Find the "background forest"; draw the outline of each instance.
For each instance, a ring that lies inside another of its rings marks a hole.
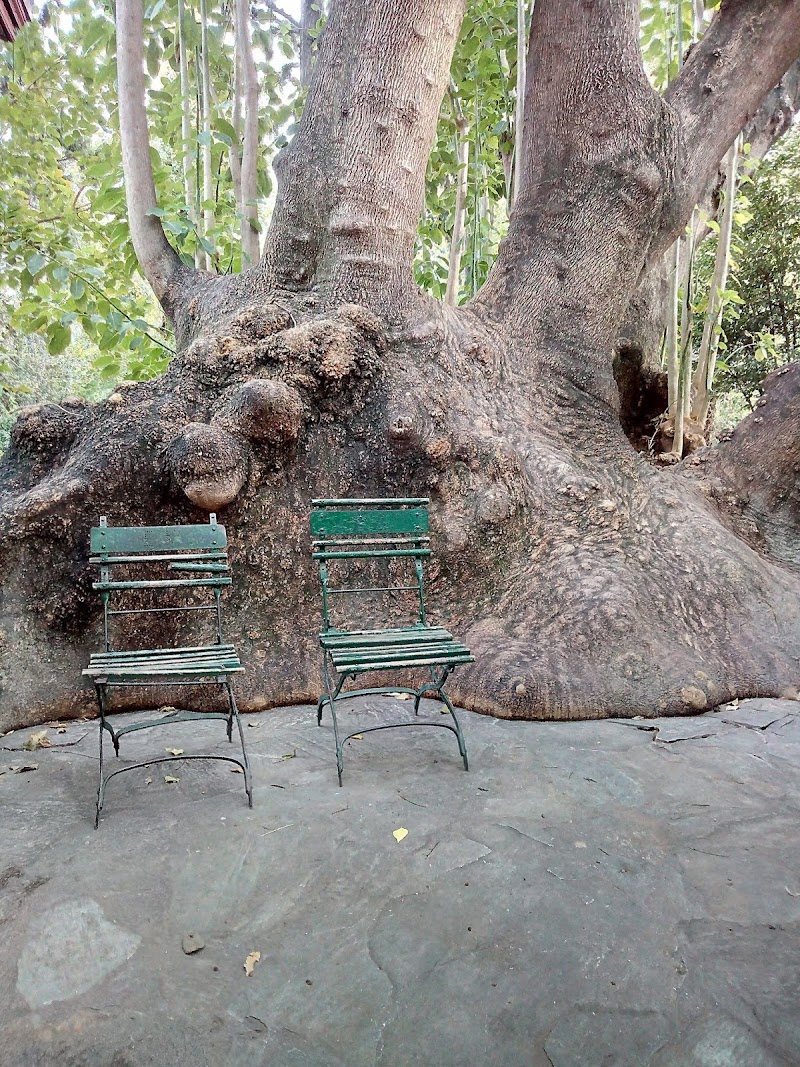
[[[159,307],[140,274],[128,233],[118,128],[113,6],[91,0],[66,0],[40,9],[39,17],[0,53],[0,450],[20,406],[71,395],[96,400],[122,380],[151,378],[165,370],[174,344]],[[154,0],[146,9],[148,103],[159,214],[169,238],[186,262],[219,273],[234,272],[257,254],[258,235],[270,214],[273,183],[270,160],[292,134],[302,106],[325,9],[321,3],[251,4],[244,35],[231,0]],[[757,404],[763,378],[771,369],[797,357],[800,310],[800,139],[792,128],[758,161],[743,140],[734,148],[713,203],[700,209],[675,255],[657,360],[687,375],[703,360],[713,376],[715,433],[734,424]],[[472,0],[456,52],[427,175],[426,206],[417,237],[416,274],[420,288],[452,304],[468,299],[482,286],[506,227],[515,189],[515,141],[523,119],[518,103],[524,92],[519,54],[530,17],[531,0]],[[663,91],[692,41],[702,34],[705,16],[695,3],[658,0],[642,4],[642,49],[653,84]]]

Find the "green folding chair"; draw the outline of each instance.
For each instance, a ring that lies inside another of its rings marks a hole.
[[[317,703],[317,721],[320,726],[325,705],[330,707],[336,750],[338,778],[342,786],[343,747],[348,738],[379,730],[413,726],[431,726],[448,729],[455,734],[465,770],[469,770],[466,743],[455,711],[443,688],[448,678],[458,666],[475,661],[468,648],[456,640],[448,630],[427,623],[424,593],[423,561],[431,555],[427,498],[314,499],[311,515],[312,558],[318,561],[322,600],[323,628],[319,638],[323,653],[325,691]],[[340,629],[331,622],[331,597],[350,596],[356,604],[366,595],[416,593],[417,617],[413,624],[379,629]],[[336,704],[362,695],[404,693],[414,696],[413,718],[340,735],[336,711]],[[336,566],[345,569],[356,561],[401,560],[413,568],[413,578],[406,579],[406,584],[368,585],[331,585],[328,571]],[[416,689],[407,685],[342,690],[346,681],[374,671],[414,670],[422,668],[430,678]],[[418,718],[422,696],[441,699],[449,713],[448,720]]]
[[[93,583],[103,602],[104,651],[91,655],[88,667],[82,672],[94,682],[99,709],[100,776],[97,795],[95,828],[98,824],[108,782],[117,774],[177,760],[219,760],[234,764],[242,769],[248,802],[252,808],[252,782],[242,729],[231,677],[243,670],[233,645],[223,643],[221,593],[231,582],[228,560],[226,531],[211,513],[208,524],[160,527],[110,527],[102,516],[99,527],[91,529],[91,562],[100,566],[100,581]],[[104,735],[108,733],[118,758],[121,738],[126,734],[158,726],[212,719],[225,721],[229,743],[235,721],[241,744],[242,757],[216,754],[191,755],[183,754],[154,758],[121,767],[104,776]],[[226,691],[228,711],[211,712],[173,709],[159,717],[116,727],[107,719],[110,689],[146,686],[173,687],[205,685],[221,687]],[[214,642],[205,645],[151,649],[134,647],[123,650],[112,648],[111,622],[122,615],[142,625],[151,614],[209,612],[214,618]],[[163,603],[163,594],[182,603]]]

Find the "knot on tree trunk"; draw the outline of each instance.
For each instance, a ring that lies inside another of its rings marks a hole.
[[[60,403],[42,403],[22,409],[11,431],[11,444],[17,449],[31,457],[43,460],[53,460],[70,446],[81,428],[88,410],[87,402],[79,398],[65,400]]]
[[[246,443],[219,424],[206,424],[194,422],[183,427],[166,447],[167,463],[175,481],[189,499],[200,507],[210,511],[219,509],[231,503],[245,484],[249,466],[249,459]]]
[[[380,322],[366,310],[355,305],[343,305],[335,317],[313,320],[284,331],[274,339],[270,352],[272,358],[285,364],[283,375],[288,381],[320,397],[330,396],[346,390],[351,394],[362,384],[370,380],[381,366],[379,358],[385,349],[385,341]],[[350,395],[350,403],[357,403],[356,395]]]
[[[251,471],[260,470],[254,459],[266,459],[268,467],[285,466],[293,454],[289,447],[298,439],[305,419],[319,418],[318,413],[340,413],[343,403],[351,413],[364,407],[368,383],[378,371],[387,345],[381,321],[364,307],[344,304],[334,315],[297,324],[291,312],[281,306],[269,304],[249,306],[227,323],[227,332],[219,336],[197,338],[185,349],[177,375],[174,396],[181,411],[170,413],[170,418],[192,418],[172,438],[166,448],[167,465],[175,483],[197,505],[211,511],[231,503],[242,490]]]
[[[303,417],[303,405],[299,394],[296,389],[282,381],[270,379],[253,379],[231,391],[213,417],[212,422],[252,440],[277,445],[295,441],[299,435]]]

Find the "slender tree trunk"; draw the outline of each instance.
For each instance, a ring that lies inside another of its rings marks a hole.
[[[202,171],[203,221],[203,232],[207,241],[211,241],[215,224],[213,171],[212,166],[211,125],[211,80],[208,25],[208,9],[207,0],[200,0],[201,22],[201,93],[203,142],[201,148]],[[204,257],[204,266],[206,270],[213,271],[213,261],[210,253],[206,251]]]
[[[314,8],[314,0],[301,0],[301,12],[299,32],[300,37],[299,42],[300,76],[301,85],[306,87],[310,84],[312,68],[313,42],[310,32],[314,28],[319,17]]]
[[[241,184],[241,197],[240,201],[242,258],[243,268],[258,262],[259,256],[258,210],[257,203],[258,133],[259,118],[258,111],[258,77],[253,53],[249,6],[249,0],[236,0],[236,50],[243,81],[244,113],[244,131],[240,178]]]
[[[524,121],[524,112],[526,89],[527,20],[526,0],[517,0],[517,63],[516,94],[514,128],[514,137],[515,143],[512,194],[510,200],[511,208],[519,189],[521,168],[520,163],[523,151]]]
[[[726,178],[723,207],[720,217],[718,242],[703,332],[694,379],[693,417],[701,427],[705,426],[708,416],[714,374],[724,298],[723,294],[726,287],[730,260],[730,250],[735,204],[739,143],[738,137],[728,152],[726,160]]]
[[[677,405],[680,357],[679,286],[680,277],[682,241],[680,237],[674,243],[667,257],[669,262],[669,285],[667,303],[666,346],[666,360],[668,380],[668,415],[674,419],[677,412]]]
[[[178,0],[178,33],[179,67],[181,102],[181,125],[182,153],[181,157],[184,195],[189,219],[197,231],[198,226],[197,213],[197,195],[192,128],[192,95],[189,83],[187,48],[185,34],[185,25],[186,13],[184,0]],[[201,252],[198,247],[195,252],[195,266],[199,268],[201,264]]]
[[[119,108],[122,139],[122,159],[131,239],[141,268],[159,300],[169,303],[169,287],[180,267],[180,260],[167,241],[158,218],[150,212],[158,208],[150,156],[149,134],[145,109],[143,25],[142,0],[124,0],[117,7]]]
[[[232,124],[235,136],[229,150],[229,163],[234,196],[239,215],[243,218],[242,175],[242,162],[240,153],[241,149],[243,120],[242,115],[243,91],[243,79],[241,51],[238,42],[238,23],[237,23],[235,37]],[[238,20],[238,12],[233,16]]]
[[[467,123],[459,108],[456,117],[457,173],[457,181],[453,228],[451,237],[448,274],[445,299],[446,304],[453,307],[457,305],[460,286],[461,263],[464,241],[468,184],[468,160],[469,144],[467,136]],[[480,222],[476,218],[475,225]]]
[[[161,380],[121,387],[100,405],[44,405],[20,416],[0,472],[0,551],[4,604],[0,652],[2,726],[80,712],[92,698],[76,682],[101,629],[87,546],[87,530],[105,513],[112,525],[200,521],[212,509],[223,519],[236,554],[228,623],[245,665],[239,696],[246,709],[317,698],[320,684],[317,575],[309,557],[307,515],[312,496],[430,496],[435,555],[430,571],[431,619],[448,625],[473,648],[477,661],[456,673],[452,693],[466,707],[506,717],[564,719],[613,715],[686,714],[737,696],[782,694],[796,685],[800,653],[800,516],[796,472],[800,456],[800,365],[778,371],[760,406],[727,443],[661,470],[633,452],[623,432],[612,352],[637,280],[677,239],[735,135],[800,52],[800,4],[777,0],[727,0],[664,98],[652,91],[640,62],[636,0],[536,1],[530,39],[520,188],[508,232],[486,285],[467,306],[445,307],[417,292],[411,266],[427,161],[463,12],[462,0],[336,0],[322,38],[299,130],[279,162],[275,211],[260,265],[237,276],[164,275],[157,220],[148,215],[136,251],[156,253],[152,274],[175,326],[179,353]],[[140,635],[149,647],[202,643],[198,620],[167,618]],[[143,85],[133,105],[143,116]]]

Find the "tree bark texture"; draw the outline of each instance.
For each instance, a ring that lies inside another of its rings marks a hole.
[[[105,513],[112,525],[200,521],[212,509],[229,528],[235,583],[229,599],[229,632],[242,652],[241,705],[251,709],[317,698],[320,686],[318,579],[310,558],[308,515],[312,497],[429,495],[436,555],[429,569],[431,616],[472,645],[477,661],[454,674],[452,691],[460,705],[503,717],[556,719],[692,713],[736,696],[789,694],[800,680],[800,571],[797,491],[800,366],[780,371],[760,407],[725,444],[662,471],[633,450],[622,427],[613,351],[626,308],[647,265],[689,221],[686,165],[711,171],[692,145],[709,95],[690,56],[692,86],[662,100],[647,84],[638,51],[638,6],[631,0],[602,0],[578,5],[536,0],[528,61],[523,178],[507,236],[486,286],[470,304],[454,310],[417,293],[410,262],[427,160],[463,9],[461,0],[337,0],[322,38],[301,126],[277,168],[281,185],[261,264],[240,276],[181,275],[168,293],[180,351],[162,380],[124,385],[97,407],[70,402],[27,410],[18,420],[2,467],[3,725],[77,713],[90,699],[79,687],[80,670],[99,637],[99,607],[91,588],[87,530]],[[748,97],[760,102],[784,71],[753,63],[752,35],[791,63],[800,51],[800,3],[747,4],[733,0],[717,15],[719,57],[710,73],[714,118],[723,121],[715,96],[730,97],[722,70],[741,80],[741,50],[750,58]],[[175,621],[139,633],[150,647],[200,638],[192,624]],[[780,45],[750,12],[771,9]],[[732,10],[748,25],[748,35],[732,32]]]

